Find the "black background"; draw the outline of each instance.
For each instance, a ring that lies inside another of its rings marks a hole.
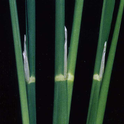
[[[55,0],[36,0],[36,81],[37,119],[37,124],[43,123],[48,124],[52,124],[53,101],[54,87],[54,48],[55,12]],[[102,5],[102,0],[84,0],[84,7],[82,21],[80,37],[78,53],[75,78],[74,89],[72,103],[72,107],[70,120],[70,124],[85,124],[86,122],[87,113],[89,101],[91,85],[96,51],[99,31],[101,9]],[[0,124],[21,124],[21,114],[19,96],[18,87],[18,83],[16,71],[16,65],[15,61],[13,40],[12,33],[10,16],[9,7],[9,0],[0,0],[0,63]],[[124,44],[124,21],[122,21],[121,29],[115,59],[109,91],[107,104],[104,121],[104,124],[124,124],[124,82],[123,78],[124,72],[124,54],[123,50]],[[17,0],[19,19],[21,39],[22,41],[22,50],[23,48],[23,37],[25,33],[25,0]],[[65,24],[68,30],[68,42],[70,38],[74,6],[74,0],[66,0],[66,17]],[[119,3],[119,0],[116,0],[116,4],[112,26],[107,51],[109,48],[113,30],[118,7]],[[107,53],[108,56],[108,50]]]

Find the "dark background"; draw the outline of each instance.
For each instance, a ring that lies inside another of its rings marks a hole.
[[[54,85],[54,47],[55,13],[55,0],[36,0],[36,81],[37,119],[37,124],[43,123],[48,124],[52,124],[53,101]],[[85,124],[87,115],[92,79],[95,57],[97,45],[99,31],[101,8],[102,10],[102,0],[84,0],[84,7],[82,21],[78,53],[75,78],[74,89],[72,103],[72,107],[70,120],[70,124]],[[15,61],[13,40],[12,33],[10,16],[9,7],[9,0],[0,0],[0,63],[0,124],[21,124],[21,116],[19,96],[18,87],[18,83],[16,71],[16,65]],[[124,82],[123,78],[124,72],[124,54],[123,50],[124,44],[124,34],[123,36],[124,28],[124,22],[122,19],[122,24],[115,59],[111,80],[107,104],[104,121],[104,124],[124,124]],[[23,48],[23,37],[25,33],[25,0],[17,0],[19,19],[21,39],[22,41],[22,50]],[[68,30],[68,40],[69,42],[71,32],[72,20],[73,18],[74,0],[66,0],[66,18],[65,23]],[[108,42],[108,48],[109,48],[111,40],[113,30],[118,7],[119,3],[119,0],[116,0],[116,4],[110,37]]]

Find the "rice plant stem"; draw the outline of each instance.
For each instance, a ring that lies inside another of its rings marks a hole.
[[[28,49],[29,57],[29,62],[30,74],[31,76],[35,76],[35,0],[26,0],[26,6],[27,4],[26,11],[27,19],[26,17],[27,29],[27,34],[26,34],[28,39],[29,51]]]
[[[18,17],[16,4],[16,0],[9,0],[10,9],[11,19],[12,24],[13,36],[14,41],[15,55],[16,61],[17,71],[19,86],[20,99],[21,105],[22,119],[22,123],[25,124],[29,124],[29,117],[28,108],[27,99],[26,88],[24,74],[23,66],[22,55],[21,45],[20,36],[19,26],[18,21]]]
[[[64,47],[65,31],[64,27],[65,25],[65,0],[56,0],[56,4],[55,22],[55,76],[54,93],[54,102],[53,119],[53,124],[67,124],[68,117],[67,100],[67,87],[66,80],[64,76]]]
[[[104,76],[103,80],[100,94],[99,101],[97,116],[96,124],[102,124],[103,122],[104,114],[106,105],[108,92],[110,81],[112,70],[114,59],[117,45],[117,41],[118,41],[119,34],[121,23],[121,21],[123,13],[124,4],[124,0],[121,0],[120,3],[120,4],[119,8],[116,22],[114,31],[111,45],[108,58],[107,62]]]
[[[95,124],[97,112],[99,96],[101,83],[102,81],[102,77],[100,77],[100,73],[101,63],[103,54],[104,46],[105,48],[105,43],[107,43],[108,39],[111,26],[112,18],[113,13],[114,9],[115,0],[104,0],[103,2],[102,13],[100,27],[98,43],[96,57],[94,71],[93,80],[92,84],[90,100],[89,104],[87,120],[87,124]],[[103,70],[102,70],[103,72],[105,71]],[[103,68],[104,70],[104,67]]]
[[[67,81],[68,89],[68,116],[70,115],[71,101],[72,97],[73,87],[74,77],[76,64],[77,56],[78,48],[79,40],[80,32],[81,24],[82,16],[83,6],[84,0],[76,0],[75,3],[74,15],[73,20],[72,32],[71,35],[70,46],[68,58],[68,77]]]
[[[65,21],[65,12],[64,14],[65,5],[64,0],[56,0],[56,6],[55,21],[55,75],[62,74],[64,74],[64,39],[65,35],[64,31]]]
[[[28,100],[29,110],[30,124],[36,124],[36,95],[35,90],[36,92],[35,85],[35,0],[26,0],[26,34],[27,40],[26,38],[27,44],[27,48],[29,49],[27,49],[29,64],[30,76],[30,80],[31,81],[27,82],[27,86]]]
[[[53,120],[53,124],[68,124],[68,117],[67,104],[68,106],[67,101],[67,88],[66,81],[55,81],[54,94],[54,105]]]

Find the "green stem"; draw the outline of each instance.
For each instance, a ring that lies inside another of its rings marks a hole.
[[[75,3],[74,15],[73,19],[73,23],[71,36],[70,45],[68,60],[68,77],[67,81],[68,89],[68,116],[70,115],[71,101],[72,97],[73,87],[74,77],[76,64],[77,56],[78,49],[79,39],[81,25],[82,13],[84,0],[76,0]]]
[[[36,100],[35,87],[35,82],[33,82],[27,85],[28,92],[27,90],[28,96],[28,102],[29,110],[30,124],[36,124]]]
[[[12,26],[13,32],[14,45],[15,49],[15,55],[16,61],[17,71],[19,86],[20,99],[21,105],[22,119],[22,123],[25,124],[29,124],[29,116],[28,109],[27,98],[26,89],[25,80],[23,67],[22,54],[21,46],[20,35],[18,20],[18,17],[16,4],[16,0],[9,0],[10,9],[11,17]]]
[[[66,79],[64,77],[64,41],[65,35],[64,31],[65,21],[65,1],[63,0],[56,0],[56,6],[55,23],[55,79],[54,98],[54,102],[53,119],[53,124],[66,124],[68,123],[68,119],[67,98],[67,88]]]
[[[62,74],[64,74],[64,39],[65,35],[64,31],[65,21],[65,12],[64,14],[65,10],[65,1],[63,0],[56,0],[56,6],[55,21],[55,75]]]
[[[98,104],[99,100],[99,96],[100,90],[102,79],[103,74],[100,77],[100,69],[101,71],[101,68],[104,73],[104,65],[105,61],[101,67],[102,55],[103,57],[104,53],[103,51],[106,46],[106,44],[108,40],[110,30],[111,26],[113,12],[114,10],[115,0],[104,0],[103,3],[102,13],[100,26],[99,37],[97,49],[95,64],[94,71],[93,80],[92,84],[90,100],[89,104],[87,120],[87,124],[95,124],[97,112]]]
[[[120,4],[119,8],[116,22],[114,31],[111,45],[108,58],[107,62],[104,76],[103,80],[103,84],[102,85],[100,94],[99,101],[97,116],[96,124],[102,124],[103,122],[103,121],[105,110],[107,99],[108,92],[110,81],[112,71],[114,59],[117,45],[117,41],[118,41],[119,34],[121,23],[123,13],[124,5],[124,0],[121,0],[120,3]]]
[[[27,50],[29,62],[30,78],[29,82],[27,82],[27,86],[28,100],[30,120],[30,124],[36,124],[36,96],[35,89],[36,91],[35,86],[35,0],[26,0],[26,29],[27,45],[28,49]]]
[[[26,35],[28,39],[29,51],[28,49],[29,62],[30,74],[31,76],[35,76],[35,0],[26,0],[26,13],[27,17],[26,19],[27,29],[27,33]]]

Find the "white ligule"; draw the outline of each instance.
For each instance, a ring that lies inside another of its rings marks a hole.
[[[24,49],[23,53],[24,65],[24,69],[26,82],[29,82],[30,78],[30,75],[29,66],[27,54],[26,43],[26,35],[24,35]]]
[[[105,58],[106,52],[107,42],[105,42],[104,45],[103,53],[101,63],[99,75],[100,79],[102,79],[104,71],[105,63]]]
[[[105,58],[107,45],[107,40],[104,44],[103,52],[102,56],[100,69],[99,74],[94,74],[93,77],[94,80],[101,81],[103,77],[105,64]]]
[[[66,80],[67,76],[67,29],[65,25],[65,38],[64,51],[64,77]]]

